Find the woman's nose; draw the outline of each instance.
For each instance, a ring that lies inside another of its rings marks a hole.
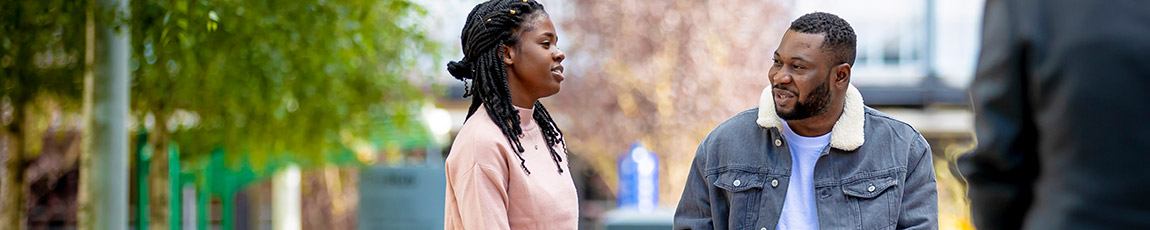
[[[563,51],[556,47],[556,52],[554,56],[554,60],[557,62],[561,62],[561,61],[565,60],[565,54]]]

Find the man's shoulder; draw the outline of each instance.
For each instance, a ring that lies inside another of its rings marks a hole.
[[[865,113],[868,123],[873,123],[867,126],[885,126],[893,128],[896,132],[907,132],[918,133],[911,125],[901,120],[899,120],[885,113],[867,106],[865,109]]]
[[[752,108],[741,112],[721,123],[715,128],[700,142],[698,151],[696,153],[696,158],[704,162],[709,162],[717,164],[725,164],[720,162],[726,162],[733,159],[743,159],[748,156],[759,151],[755,150],[762,147],[758,141],[761,141],[766,133],[764,129],[756,123],[757,118],[758,108]]]
[[[874,138],[895,139],[913,143],[926,144],[925,138],[911,125],[905,122],[866,105],[865,109],[866,123],[864,130],[868,142]],[[887,140],[891,142],[896,140]]]
[[[718,125],[712,132],[708,134],[707,139],[737,137],[744,137],[750,134],[749,132],[757,131],[760,127],[756,122],[758,115],[759,107],[755,107],[743,111],[735,115]]]

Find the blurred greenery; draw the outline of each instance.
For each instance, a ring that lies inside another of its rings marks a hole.
[[[19,139],[19,147],[23,147],[20,157],[33,157],[39,153],[39,138],[47,128],[49,112],[59,109],[70,111],[78,111],[81,96],[82,84],[84,38],[84,5],[74,1],[60,0],[47,0],[31,2],[9,1],[0,2],[0,8],[6,13],[0,14],[0,88],[0,105],[7,111],[13,111],[3,116],[3,122],[7,136]]]
[[[441,46],[427,37],[426,31],[414,22],[427,11],[409,0],[317,0],[283,1],[188,0],[130,0],[130,17],[92,10],[93,1],[56,0],[0,1],[0,106],[12,113],[3,116],[6,134],[24,143],[39,139],[24,136],[37,131],[24,129],[44,114],[28,105],[51,104],[68,113],[78,113],[85,65],[92,62],[85,54],[90,18],[109,18],[130,28],[132,52],[130,105],[133,123],[139,128],[150,130],[148,141],[155,149],[166,149],[169,142],[179,143],[182,158],[205,158],[218,148],[229,154],[227,158],[259,167],[277,159],[296,159],[321,163],[332,153],[346,152],[353,144],[370,143],[382,133],[380,122],[402,126],[416,121],[425,99],[417,86],[429,80],[416,69],[416,60],[440,53]],[[155,186],[167,182],[163,173],[153,173],[153,210],[167,210],[165,186]],[[151,171],[167,172],[166,151],[153,151]],[[153,216],[162,223],[165,216]],[[34,152],[32,148],[16,152]],[[22,171],[22,167],[8,169]]]
[[[83,62],[84,32],[85,19],[83,2],[66,0],[46,0],[42,1],[0,1],[0,8],[4,13],[0,15],[0,69],[0,93],[6,100],[5,104],[13,107],[21,103],[28,103],[37,97],[44,96],[67,102],[78,102],[81,94]]]
[[[257,165],[263,155],[291,152],[314,158],[322,157],[322,153],[369,134],[375,126],[366,125],[381,116],[405,121],[412,116],[412,103],[421,99],[418,87],[412,87],[408,77],[416,54],[431,53],[439,46],[428,40],[419,28],[401,23],[408,18],[421,16],[426,12],[413,3],[402,0],[376,1],[354,0],[266,2],[260,1],[132,1],[133,78],[132,107],[139,122],[146,123],[153,116],[155,129],[170,131],[186,153],[206,153],[221,145],[230,152],[253,152]]]
[[[401,23],[426,13],[415,4],[402,0],[375,1],[355,0],[318,1],[132,1],[133,84],[132,107],[141,123],[148,124],[150,117],[155,131],[151,141],[157,149],[165,149],[169,140],[179,142],[185,158],[204,157],[215,148],[222,147],[226,153],[244,153],[257,168],[272,159],[280,157],[319,160],[326,154],[363,140],[375,127],[367,124],[381,115],[405,123],[412,115],[412,102],[419,100],[420,95],[416,87],[411,87],[408,74],[416,54],[427,53],[436,48],[417,27]],[[151,200],[157,202],[154,210],[166,210],[167,193],[152,189]],[[152,170],[166,171],[166,156],[152,156]],[[153,211],[154,228],[163,227],[167,215]],[[151,184],[166,184],[166,178],[157,174]]]
[[[78,110],[82,83],[85,13],[85,3],[81,1],[57,0],[38,1],[0,1],[0,111],[3,111],[0,121],[4,127],[4,137],[8,138],[5,171],[3,181],[3,221],[0,226],[19,226],[23,217],[25,177],[28,160],[40,152],[40,137],[46,132],[51,110]]]

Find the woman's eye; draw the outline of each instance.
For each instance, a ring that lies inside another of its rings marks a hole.
[[[551,43],[549,41],[545,41],[541,43],[544,47],[545,48],[550,48]]]

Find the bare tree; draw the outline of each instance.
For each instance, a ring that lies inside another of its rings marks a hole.
[[[718,124],[739,112],[756,106],[763,88],[768,85],[767,73],[771,63],[771,56],[789,21],[788,4],[776,1],[741,0],[719,1],[653,1],[577,0],[560,9],[564,16],[555,20],[564,33],[568,81],[564,82],[561,93],[548,99],[572,152],[585,158],[605,176],[614,191],[617,159],[635,141],[642,141],[660,157],[660,202],[665,205],[673,205],[678,200],[697,145]]]

